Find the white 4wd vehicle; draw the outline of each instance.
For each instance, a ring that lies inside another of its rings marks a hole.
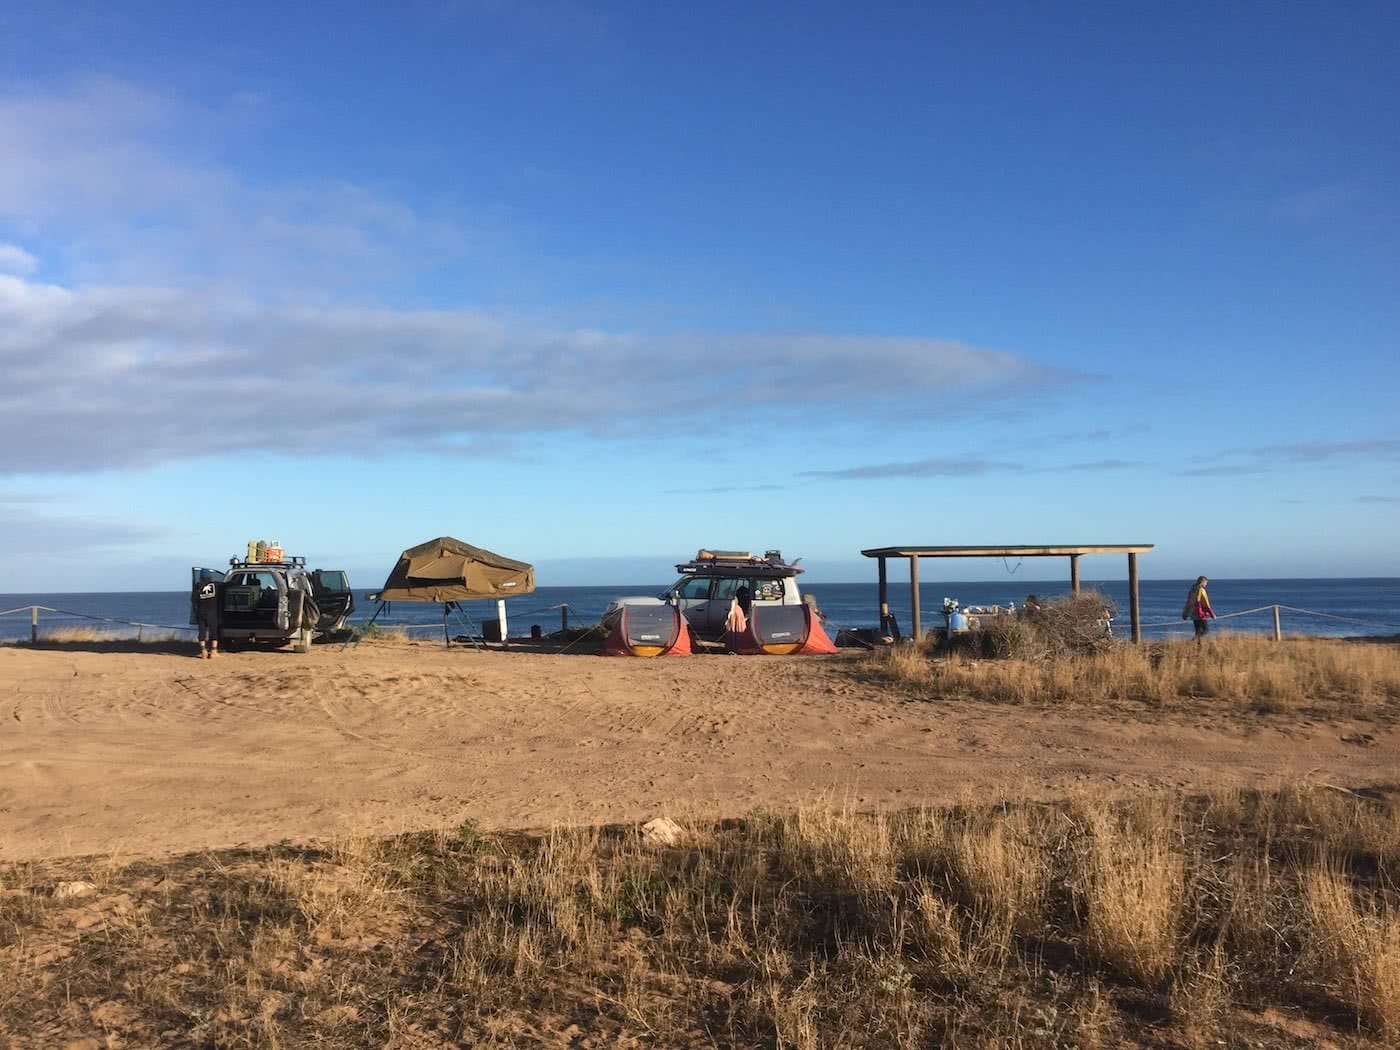
[[[606,625],[619,615],[624,606],[676,604],[695,633],[703,638],[717,638],[723,635],[731,604],[738,599],[741,605],[801,605],[802,599],[796,577],[803,569],[783,561],[780,551],[770,550],[761,558],[746,552],[701,549],[693,561],[677,564],[681,577],[666,591],[656,596],[629,596],[612,600],[602,620]]]

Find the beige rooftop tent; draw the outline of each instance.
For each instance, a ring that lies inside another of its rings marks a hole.
[[[409,601],[444,603],[489,599],[499,599],[534,592],[535,582],[533,566],[465,543],[452,537],[439,537],[403,551],[379,594],[371,596],[382,602]]]

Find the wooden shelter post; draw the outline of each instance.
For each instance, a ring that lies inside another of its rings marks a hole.
[[[919,581],[919,559],[917,555],[909,557],[910,567],[911,603],[911,623],[912,637],[916,643],[921,639],[921,623]]]
[[[889,633],[889,617],[887,571],[887,559],[881,556],[878,560],[878,590],[879,612],[879,629],[882,636]]]
[[[1076,554],[1072,554],[1069,559],[1070,561],[1070,578],[1071,590],[1074,595],[1080,594],[1080,578],[1079,563],[1080,555]]]
[[[1127,555],[1128,561],[1128,579],[1132,641],[1136,644],[1141,642],[1141,626],[1137,558],[1137,554],[1131,552]]]

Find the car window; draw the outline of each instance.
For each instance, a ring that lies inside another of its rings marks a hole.
[[[685,580],[678,589],[679,597],[686,600],[708,599],[712,580],[708,577],[693,577]]]
[[[717,581],[716,591],[714,595],[716,599],[726,600],[735,598],[740,587],[746,587],[750,596],[756,595],[755,581],[744,578],[722,578]]]
[[[314,579],[316,584],[321,591],[329,593],[343,593],[349,590],[348,582],[343,571],[320,570],[315,573]]]
[[[764,601],[781,601],[785,594],[785,581],[779,577],[778,579],[762,579],[754,581],[752,593],[755,600]]]
[[[233,586],[240,586],[257,587],[276,590],[278,585],[274,574],[267,572],[242,572],[234,574],[230,581]]]

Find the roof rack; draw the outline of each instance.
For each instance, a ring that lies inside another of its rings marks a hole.
[[[305,567],[306,559],[300,556],[285,556],[277,561],[250,561],[233,557],[229,558],[229,564],[232,569],[256,569],[263,566],[286,567]]]
[[[755,576],[773,577],[794,575],[804,570],[793,564],[785,563],[780,550],[774,549],[767,550],[762,558],[747,551],[725,551],[702,548],[698,551],[695,559],[676,564],[677,571],[686,574],[721,572],[738,574],[749,573]]]

